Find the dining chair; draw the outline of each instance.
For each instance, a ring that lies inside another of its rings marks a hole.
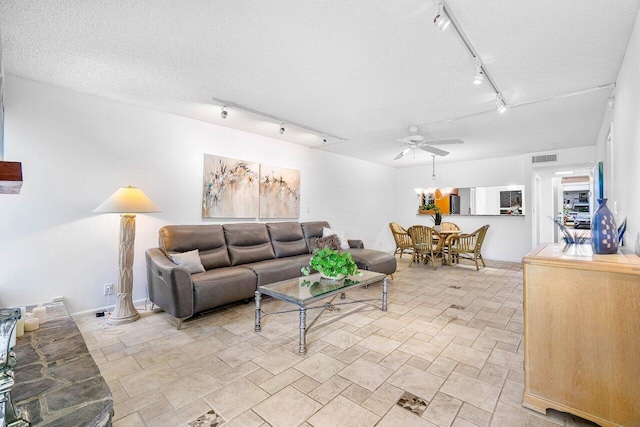
[[[443,252],[443,247],[444,239],[440,238],[435,242],[434,237],[439,237],[438,233],[431,227],[421,225],[417,225],[409,228],[407,231],[411,237],[413,244],[413,254],[410,266],[415,262],[423,262],[426,264],[431,260],[434,271],[436,268],[435,261],[439,258],[443,264],[444,263]]]
[[[488,224],[483,226],[471,233],[467,234],[462,233],[451,237],[450,249],[452,262],[459,263],[459,259],[463,258],[475,261],[476,269],[479,270],[478,259],[482,262],[483,267],[486,267],[481,251],[482,245],[489,226]]]
[[[445,231],[447,230],[460,231],[460,227],[456,224],[451,222],[442,222],[441,225],[441,230]]]
[[[413,251],[413,244],[409,235],[406,229],[405,229],[397,223],[393,222],[389,223],[390,228],[395,241],[396,247],[393,255],[399,254],[401,259],[403,253],[411,254]]]

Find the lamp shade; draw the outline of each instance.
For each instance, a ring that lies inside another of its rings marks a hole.
[[[160,212],[159,208],[138,188],[129,186],[120,188],[101,204],[92,211],[96,213],[145,213]]]

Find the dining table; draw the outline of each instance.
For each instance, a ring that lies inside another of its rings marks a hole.
[[[443,248],[443,260],[446,265],[452,265],[451,252],[450,247],[452,239],[453,241],[453,237],[461,233],[461,230],[442,230],[437,232],[444,240],[442,248]]]

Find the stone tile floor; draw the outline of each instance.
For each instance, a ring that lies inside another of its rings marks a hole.
[[[141,312],[141,320],[127,325],[107,326],[103,319],[87,318],[76,319],[87,344],[113,394],[115,406],[114,426],[371,426],[505,426],[590,426],[595,425],[574,416],[550,410],[546,416],[522,407],[523,371],[522,266],[518,263],[487,261],[487,267],[477,272],[472,265],[440,266],[434,271],[431,266],[415,265],[408,269],[409,260],[405,255],[389,285],[388,313],[369,307],[309,333],[307,356],[298,356],[297,312],[264,317],[260,334],[253,331],[254,305],[243,304],[204,315],[185,323],[181,332],[167,321],[165,312]],[[381,294],[381,283],[349,293],[347,298],[375,297]],[[266,297],[262,302],[265,312],[296,307]],[[328,314],[335,317],[350,306],[343,306]]]

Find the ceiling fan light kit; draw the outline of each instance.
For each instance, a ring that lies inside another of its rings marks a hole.
[[[432,145],[440,145],[461,144],[465,142],[460,139],[437,140],[429,141],[423,136],[417,133],[419,129],[418,126],[413,125],[409,126],[410,135],[404,138],[398,140],[404,145],[408,146],[395,157],[394,160],[399,160],[412,150],[420,149],[430,153],[433,155],[445,156],[449,154],[449,152],[435,147]]]

